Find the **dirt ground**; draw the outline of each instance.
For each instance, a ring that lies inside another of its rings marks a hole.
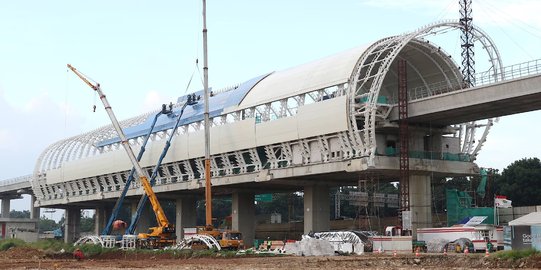
[[[507,261],[498,259],[493,256],[485,259],[484,254],[450,254],[446,256],[439,254],[423,254],[418,257],[412,254],[400,254],[395,257],[390,254],[368,254],[356,256],[308,257],[278,256],[271,257],[197,258],[172,258],[170,254],[134,253],[126,253],[121,251],[103,254],[77,262],[70,254],[58,255],[34,249],[17,247],[0,253],[0,269],[283,269],[368,269],[503,269],[515,268],[530,269],[541,269],[541,257],[537,257],[515,261]]]

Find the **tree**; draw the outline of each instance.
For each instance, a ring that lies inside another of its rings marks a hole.
[[[92,232],[94,231],[95,221],[95,214],[91,217],[83,216],[81,213],[80,227],[80,231],[83,232]]]
[[[281,214],[281,218],[282,222],[289,222],[302,219],[303,211],[303,198],[301,194],[293,192],[287,193],[272,193],[272,202],[257,202],[255,209],[257,215],[264,214],[270,214],[277,213]]]
[[[39,231],[42,232],[47,231],[51,231],[56,229],[60,227],[59,226],[55,221],[44,216],[42,216],[39,221]]]
[[[11,210],[9,214],[9,217],[12,218],[22,218],[29,219],[30,217],[30,211],[28,210],[19,211],[15,210]]]
[[[495,179],[495,194],[502,195],[506,195],[513,202],[513,206],[518,206],[541,205],[541,161],[537,158],[524,158],[513,163],[503,170],[501,176]]]

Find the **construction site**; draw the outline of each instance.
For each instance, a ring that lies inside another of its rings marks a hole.
[[[209,87],[206,3],[202,0],[202,90],[177,96],[178,100],[127,119],[117,119],[117,106],[108,98],[109,88],[67,62],[68,72],[87,93],[95,95],[94,112],[108,116],[109,124],[74,136],[61,138],[41,151],[31,174],[0,183],[1,213],[0,269],[118,269],[122,268],[161,269],[349,269],[372,268],[387,269],[440,268],[444,269],[541,268],[541,205],[511,207],[512,198],[494,192],[496,169],[479,167],[476,160],[499,117],[541,110],[541,59],[504,66],[499,50],[488,33],[472,23],[472,0],[460,0],[460,19],[436,22],[405,33],[393,35],[304,64],[263,74],[222,89]],[[45,232],[37,228],[44,209],[63,209],[65,213],[59,228]],[[10,201],[21,197],[27,193],[31,198],[30,218],[10,218]],[[441,36],[452,39],[459,35],[460,60],[455,59],[437,42]],[[83,211],[92,210],[92,231],[82,231]],[[481,53],[487,61],[487,71],[475,72],[476,57]],[[528,253],[520,258],[508,259],[506,251]],[[450,185],[458,181],[468,182],[468,188],[461,189]]]

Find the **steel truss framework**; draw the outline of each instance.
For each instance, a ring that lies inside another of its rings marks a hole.
[[[366,157],[369,161],[369,165],[373,165],[376,152],[376,140],[375,136],[377,124],[386,121],[393,104],[382,104],[377,101],[383,81],[389,70],[391,64],[398,57],[401,50],[407,46],[424,54],[431,48],[423,38],[429,35],[445,32],[450,29],[460,29],[460,23],[456,21],[448,21],[427,26],[411,33],[385,38],[374,43],[360,56],[348,82],[284,98],[256,106],[227,113],[211,119],[211,126],[223,125],[254,117],[256,123],[271,121],[282,118],[295,116],[299,107],[344,95],[348,97],[349,119],[348,130],[340,132],[235,151],[211,156],[211,173],[213,178],[257,172],[266,169],[273,169]],[[122,189],[130,171],[123,171],[53,184],[47,184],[47,171],[61,167],[63,163],[94,156],[121,148],[118,143],[103,147],[96,147],[98,142],[116,137],[114,130],[110,125],[53,144],[43,151],[37,161],[32,182],[32,187],[38,200],[44,202],[51,200],[116,191]],[[166,185],[179,182],[204,179],[204,159],[204,157],[162,164],[155,185]],[[460,72],[453,61],[442,51],[438,51],[439,57],[444,63],[438,63],[438,67],[443,74],[448,91],[457,90],[463,88],[456,82],[462,82]],[[500,81],[501,60],[495,45],[487,35],[475,27],[474,37],[483,44],[491,61],[494,81]],[[483,140],[474,146],[473,134],[478,125],[456,128],[462,131],[459,135],[467,139],[462,141],[463,152],[475,155],[480,149]],[[177,130],[178,135],[203,130],[202,121],[184,125]],[[126,120],[121,123],[124,128],[141,124],[155,111]],[[442,93],[441,89],[432,91],[432,86],[424,81],[424,90],[413,96],[409,95],[410,100],[425,97],[427,92],[431,95]],[[171,130],[154,133],[150,140],[155,141],[164,139]],[[130,144],[140,144],[143,138],[130,139]],[[139,182],[132,182],[132,188],[140,188]],[[451,68],[451,74],[445,74],[442,69]],[[490,124],[485,129],[483,138],[486,138]],[[153,168],[144,168],[150,172]]]

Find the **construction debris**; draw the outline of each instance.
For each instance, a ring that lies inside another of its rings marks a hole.
[[[195,235],[191,235],[184,237],[186,238],[175,245],[174,246],[166,247],[166,249],[179,249],[177,250],[186,249],[190,249],[195,245],[203,246],[208,249],[212,249],[221,250],[220,244],[217,241],[214,237],[208,235],[200,234],[193,234]]]
[[[320,239],[313,238],[309,236],[303,235],[302,240],[294,243],[287,243],[285,248],[284,249],[285,253],[292,252],[288,254],[294,254],[300,256],[331,256],[335,255],[334,248],[328,240]]]
[[[427,250],[427,252],[432,253],[443,253],[448,243],[448,240],[442,239],[433,239],[431,240],[426,242]]]
[[[330,242],[334,249],[334,251],[340,254],[346,253],[349,254],[355,254],[360,255],[364,253],[364,244],[357,234],[347,231],[339,231],[335,232],[328,232],[314,233],[314,236],[317,238],[326,240]]]

